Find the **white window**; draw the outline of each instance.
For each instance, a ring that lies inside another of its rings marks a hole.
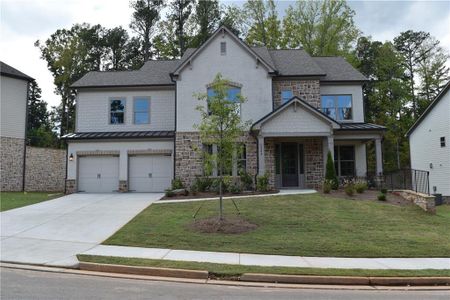
[[[241,94],[241,87],[229,86],[228,90],[227,91],[227,95],[226,100],[236,105],[236,112],[239,116],[240,115],[241,109],[241,104],[239,100],[241,100],[239,98]],[[216,93],[212,87],[208,87],[210,88],[207,88],[207,98],[210,99],[216,96]]]
[[[290,100],[293,96],[293,94],[292,90],[282,90],[281,93],[281,104],[283,104]]]
[[[226,55],[226,42],[221,42],[220,45],[220,51],[221,55]]]
[[[328,116],[336,120],[352,120],[352,95],[322,95],[321,97],[322,107],[322,111]]]
[[[118,99],[110,99],[110,124],[124,124],[125,118],[125,109],[126,103],[125,99],[121,99],[117,98]]]
[[[150,99],[147,97],[135,97],[134,100],[134,124],[149,124],[150,122]]]

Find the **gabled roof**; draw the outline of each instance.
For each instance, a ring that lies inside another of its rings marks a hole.
[[[146,86],[157,86],[174,85],[169,75],[172,70],[179,64],[179,60],[149,60],[139,70],[129,71],[95,71],[89,72],[71,86],[73,88],[104,87],[124,87],[131,86],[129,87]]]
[[[450,88],[450,80],[442,89],[440,92],[423,113],[416,121],[407,132],[406,135],[408,138],[417,127],[426,117],[439,102],[445,95],[449,90]]]
[[[257,121],[251,126],[251,130],[256,130],[260,129],[261,125],[283,111],[291,105],[295,104],[299,104],[309,112],[313,114],[323,120],[327,122],[331,125],[333,129],[338,129],[342,125],[335,120],[331,118],[305,101],[298,97],[294,96],[288,101],[263,117]]]
[[[20,71],[5,63],[0,61],[0,72],[2,76],[13,77],[11,78],[22,79],[27,81],[31,81],[35,80],[31,77]]]
[[[368,79],[361,73],[357,70],[349,63],[342,57],[335,56],[337,57],[311,57],[320,67],[326,75],[326,76],[320,80],[326,82],[352,81],[359,82],[368,81]]]
[[[272,58],[274,62],[279,75],[284,76],[325,76],[326,72],[320,67],[306,51],[302,49],[293,49],[289,50],[285,49],[286,50],[269,50]]]
[[[252,55],[268,69],[269,73],[274,73],[275,71],[271,64],[265,61],[263,57],[262,57],[254,50],[248,45],[239,38],[230,30],[226,26],[222,26],[216,30],[201,46],[197,48],[188,56],[184,55],[183,57],[186,57],[173,72],[172,75],[177,76],[182,69],[194,58],[206,48],[217,35],[226,33],[245,49],[251,55]]]

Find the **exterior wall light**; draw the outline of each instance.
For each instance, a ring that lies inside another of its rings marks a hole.
[[[72,153],[71,153],[69,157],[69,161],[73,161],[74,157]]]

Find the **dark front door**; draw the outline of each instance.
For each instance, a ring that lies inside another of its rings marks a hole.
[[[283,187],[297,187],[299,183],[298,176],[299,176],[298,167],[298,157],[299,159],[298,150],[298,143],[283,143],[281,149],[281,162],[282,184]]]

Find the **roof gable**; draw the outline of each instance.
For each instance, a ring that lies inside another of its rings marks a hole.
[[[263,124],[274,118],[292,106],[299,106],[306,112],[312,115],[316,118],[330,125],[332,129],[339,129],[341,126],[337,121],[324,114],[320,111],[303,100],[296,96],[288,101],[284,104],[262,118],[256,122],[252,125],[251,130],[260,130]]]
[[[0,61],[0,71],[1,75],[18,79],[22,79],[27,81],[31,81],[34,80],[33,78],[20,71],[5,63]]]
[[[250,47],[244,42],[240,39],[231,31],[225,26],[222,26],[214,32],[209,39],[205,42],[199,47],[192,51],[189,56],[184,54],[181,62],[176,68],[171,75],[174,76],[178,76],[183,69],[211,43],[218,35],[222,35],[227,34],[245,50],[252,56],[255,57],[256,61],[260,63],[267,69],[269,73],[275,73],[276,71],[271,63],[266,61],[268,58],[268,56],[265,56],[265,60],[260,54],[262,52],[258,51],[259,53]]]
[[[408,138],[420,124],[427,116],[432,110],[444,97],[449,90],[450,88],[450,80],[443,88],[440,92],[427,108],[423,113],[416,121],[407,132],[406,135]]]

